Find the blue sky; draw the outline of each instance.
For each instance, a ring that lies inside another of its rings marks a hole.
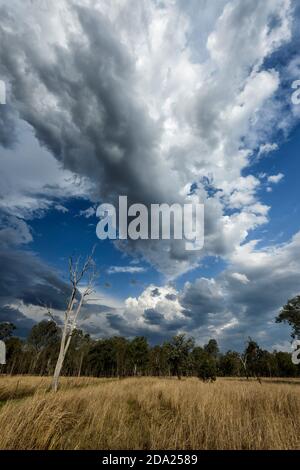
[[[127,336],[146,335],[153,344],[181,331],[193,336],[200,344],[215,337],[223,349],[242,348],[249,335],[265,347],[289,349],[289,329],[274,323],[274,318],[287,299],[299,293],[300,269],[299,175],[300,105],[291,102],[293,81],[300,79],[299,5],[288,0],[221,0],[209,3],[203,0],[171,1],[141,0],[134,10],[130,1],[113,2],[78,0],[49,3],[12,1],[0,1],[1,27],[0,78],[6,87],[6,104],[0,105],[0,288],[0,321],[14,321],[24,336],[33,323],[44,318],[43,304],[50,304],[58,318],[62,316],[68,282],[68,256],[87,255],[96,243],[95,259],[99,272],[94,299],[85,306],[80,326],[96,337],[119,334]],[[127,195],[129,203],[172,203],[201,202],[205,207],[204,250],[187,252],[181,243],[171,241],[99,241],[96,235],[96,208],[102,202],[117,204],[119,195]]]
[[[298,212],[299,208],[300,188],[298,183],[299,175],[299,157],[300,135],[300,126],[298,125],[293,130],[286,141],[281,144],[280,148],[269,154],[267,158],[261,160],[250,169],[258,175],[263,174],[280,174],[285,175],[275,188],[273,187],[271,192],[267,191],[269,184],[265,181],[260,190],[262,199],[266,205],[270,206],[269,219],[268,223],[251,234],[251,238],[257,238],[261,239],[261,246],[276,242],[281,243],[289,240],[293,234],[299,231],[300,225],[299,214]]]

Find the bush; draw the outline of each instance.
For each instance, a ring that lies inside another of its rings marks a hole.
[[[205,358],[198,366],[197,371],[197,375],[199,379],[205,382],[214,382],[216,379],[217,372],[216,361],[211,358]]]

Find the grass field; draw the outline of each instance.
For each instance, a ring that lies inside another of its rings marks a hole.
[[[235,379],[219,379],[214,383],[203,383],[197,379],[148,378],[108,379],[86,378],[63,378],[60,391],[55,394],[49,391],[50,379],[37,377],[1,377],[0,378],[0,449],[148,449],[196,449],[300,449],[300,380],[263,380],[261,386],[258,382]]]

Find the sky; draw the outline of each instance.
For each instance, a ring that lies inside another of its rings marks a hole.
[[[48,306],[58,320],[62,318],[68,294],[68,257],[86,256],[96,244],[95,259],[99,273],[94,294],[84,306],[79,326],[94,337],[145,335],[153,345],[181,332],[193,336],[200,345],[215,337],[223,351],[230,349],[242,350],[249,335],[267,349],[291,350],[289,328],[275,323],[275,317],[288,299],[300,293],[300,251],[299,186],[300,108],[292,84],[300,78],[300,3],[296,0],[93,0],[0,0],[0,81],[6,85],[6,101],[0,105],[0,321],[12,321],[17,327],[17,334],[25,338],[34,323],[45,319]],[[181,240],[99,240],[96,235],[97,208],[102,202],[117,205],[119,195],[126,195],[130,204],[183,204],[189,201],[204,204],[204,248],[188,252]]]

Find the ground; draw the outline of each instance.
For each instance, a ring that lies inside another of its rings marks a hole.
[[[168,449],[300,449],[300,380],[286,379],[264,379],[261,384],[254,380],[234,379],[219,379],[214,383],[204,383],[194,378],[185,378],[180,381],[172,378],[130,378],[124,379],[62,378],[60,390],[56,394],[48,390],[51,378],[33,377],[10,377],[0,376],[0,449],[143,449],[147,450]]]

